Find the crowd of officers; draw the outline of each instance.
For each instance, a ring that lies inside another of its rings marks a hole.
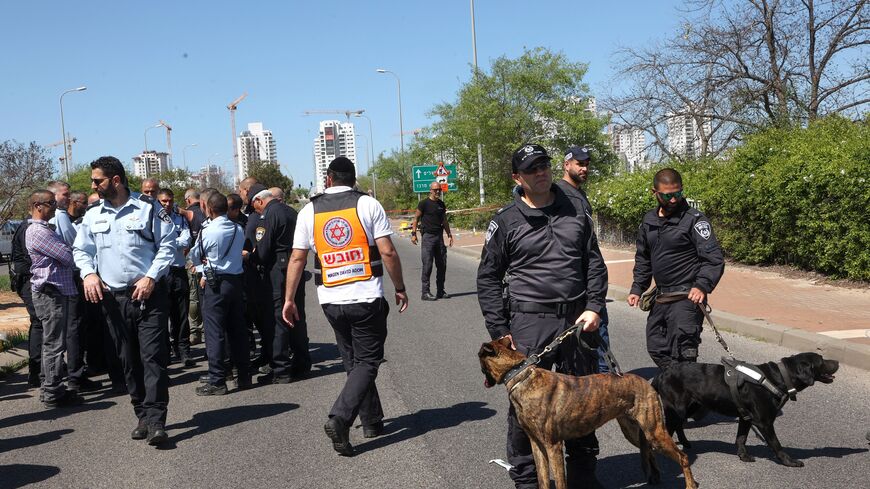
[[[123,166],[115,157],[102,157],[91,163],[92,196],[69,192],[69,186],[57,181],[30,196],[31,219],[16,234],[16,287],[31,315],[30,384],[42,386],[41,399],[49,407],[80,404],[79,392],[100,386],[87,378],[85,366],[107,369],[114,388],[129,392],[138,423],[131,436],[158,445],[167,439],[165,428],[168,393],[167,366],[173,356],[185,367],[194,366],[189,347],[205,339],[208,368],[196,395],[226,395],[230,378],[240,390],[251,386],[254,373],[261,373],[257,383],[290,383],[311,371],[306,322],[304,282],[313,278],[322,310],[333,329],[348,377],[324,428],[337,453],[353,455],[348,429],[359,416],[367,438],[382,435],[384,415],[375,383],[379,365],[383,362],[389,307],[382,288],[385,270],[395,286],[395,301],[402,313],[408,305],[400,261],[391,240],[392,231],[383,208],[374,198],[356,191],[354,163],[340,156],[327,169],[327,191],[314,197],[299,213],[284,203],[281,189],[267,189],[251,177],[240,182],[237,194],[224,195],[213,189],[185,191],[183,209],[176,205],[174,193],[149,178],[138,193],[129,188]],[[606,298],[607,272],[594,229],[591,206],[582,187],[589,173],[590,151],[583,147],[568,147],[562,164],[563,178],[553,183],[551,158],[542,146],[527,143],[513,153],[514,201],[496,212],[487,229],[477,277],[478,298],[488,332],[495,339],[506,337],[523,354],[537,353],[573,324],[601,338],[601,349],[608,348]],[[659,205],[645,216],[639,229],[630,306],[637,306],[654,278],[658,291],[647,321],[647,350],[662,370],[674,362],[697,361],[703,306],[724,272],[723,255],[708,220],[685,201],[680,174],[671,168],[657,172],[651,190]],[[423,221],[423,300],[450,298],[444,289],[444,231],[453,242],[439,188],[432,187],[429,198],[419,206],[414,222]],[[537,481],[530,443],[511,406],[508,416],[508,456],[516,487],[536,487]],[[539,366],[578,376],[607,371],[599,355],[567,340]],[[566,466],[570,483],[594,487],[598,442],[594,434],[566,442]],[[434,297],[429,290],[432,261],[438,270]],[[305,270],[309,252],[314,252],[313,274]],[[56,359],[65,346],[66,362]]]

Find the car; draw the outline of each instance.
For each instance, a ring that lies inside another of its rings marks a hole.
[[[23,221],[17,220],[9,220],[0,227],[0,261],[6,261],[11,259],[12,239],[16,229],[21,223]]]

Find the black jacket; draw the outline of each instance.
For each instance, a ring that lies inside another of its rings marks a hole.
[[[586,299],[585,308],[599,313],[604,306],[607,289],[607,270],[591,225],[591,220],[578,201],[566,195],[556,184],[551,188],[555,195],[554,203],[546,208],[536,209],[529,207],[518,195],[514,202],[499,210],[489,224],[477,276],[478,298],[487,328],[492,338],[498,338],[509,333],[509,319],[505,313],[502,295],[502,281],[507,273],[510,281],[509,291],[510,301],[545,303],[571,303]]]
[[[263,210],[263,214],[254,228],[250,223],[253,218],[249,219],[248,228],[253,227],[255,231],[254,252],[253,256],[256,263],[268,269],[278,262],[282,269],[286,269],[289,255],[292,250],[292,243],[298,214],[296,210],[277,200],[271,200]]]
[[[631,293],[640,295],[650,287],[652,277],[659,288],[696,287],[707,294],[712,292],[721,278],[724,271],[724,257],[708,219],[699,211],[690,207],[684,200],[674,213],[667,217],[659,217],[657,208],[646,213],[639,228]]]

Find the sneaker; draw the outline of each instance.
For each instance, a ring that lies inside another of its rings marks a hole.
[[[43,401],[44,407],[50,409],[61,407],[71,407],[81,405],[85,400],[74,391],[68,390],[64,392],[64,394],[53,400],[47,400]]]
[[[196,387],[195,392],[197,396],[208,396],[223,395],[227,394],[227,385],[219,385],[221,386],[206,383],[206,384]]]
[[[354,452],[353,447],[349,440],[349,427],[337,417],[332,417],[327,422],[324,427],[325,432],[332,442],[335,451],[344,456],[353,456]]]
[[[429,292],[424,292],[421,296],[421,300],[426,301],[433,301],[437,300],[436,297],[432,296]]]
[[[245,390],[251,388],[253,385],[251,375],[245,376],[237,376],[236,381],[237,390]]]
[[[148,428],[146,423],[144,419],[140,419],[138,423],[136,428],[131,432],[131,439],[136,440],[143,440],[147,438],[148,432]]]
[[[369,425],[363,425],[363,436],[366,438],[374,438],[383,435],[384,431],[384,425],[383,421],[382,421]]]
[[[450,299],[451,297],[451,295],[445,291],[441,291],[437,293],[436,298],[439,299]]]

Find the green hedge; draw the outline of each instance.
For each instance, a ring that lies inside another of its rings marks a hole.
[[[723,247],[731,258],[750,264],[788,264],[838,277],[870,281],[870,128],[866,121],[856,123],[836,116],[817,121],[806,128],[772,129],[750,136],[726,161],[702,161],[676,166],[683,176],[687,196],[700,201],[702,211],[710,217]],[[653,174],[658,168],[619,176],[590,184],[589,194],[595,209],[605,218],[629,229],[636,229],[644,212],[656,205],[649,191]]]

